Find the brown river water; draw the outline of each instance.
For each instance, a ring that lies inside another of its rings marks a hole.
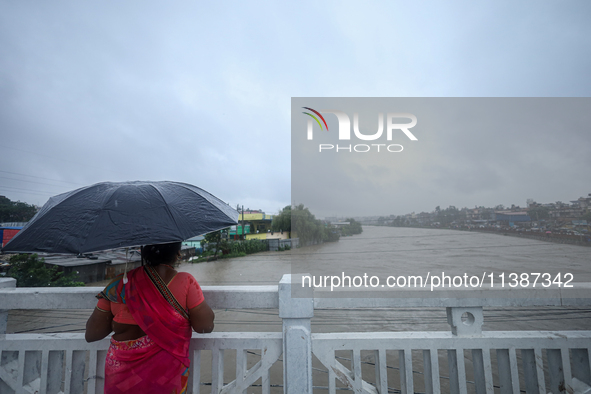
[[[454,275],[481,275],[494,273],[496,282],[500,274],[539,272],[552,274],[570,272],[573,276],[573,282],[591,282],[591,247],[551,243],[496,234],[433,229],[398,228],[365,226],[362,234],[343,238],[338,242],[319,245],[282,252],[264,252],[239,258],[200,263],[180,263],[178,270],[192,273],[202,286],[221,285],[258,285],[277,284],[283,275],[292,272],[307,272],[316,275],[358,275],[379,276],[382,285],[388,276],[437,274]],[[414,331],[449,330],[444,308],[401,308],[393,310],[365,310],[344,309],[316,312],[312,322],[314,332],[361,331]],[[485,308],[484,330],[538,330],[541,324],[548,330],[591,329],[591,307],[528,307],[524,308]],[[10,311],[7,332],[82,332],[90,310],[30,311]],[[276,310],[216,310],[216,331],[281,331],[281,323]],[[109,281],[105,281],[87,286],[103,286]]]

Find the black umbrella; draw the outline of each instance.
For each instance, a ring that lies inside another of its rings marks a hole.
[[[181,241],[206,233],[224,228],[237,223],[238,212],[211,194],[193,185],[176,182],[148,182],[136,181],[119,183],[105,182],[85,187],[52,197],[33,218],[1,251],[6,252],[37,252],[78,254],[108,249]]]

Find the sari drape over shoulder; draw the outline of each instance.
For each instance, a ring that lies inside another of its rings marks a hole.
[[[126,304],[135,321],[146,334],[146,336],[132,341],[112,341],[107,356],[105,376],[105,393],[140,393],[179,394],[185,392],[189,369],[189,348],[192,331],[187,311],[183,309],[156,271],[150,267],[139,267],[127,273],[128,283],[124,284],[120,277],[107,286],[103,292],[99,293],[98,297]]]

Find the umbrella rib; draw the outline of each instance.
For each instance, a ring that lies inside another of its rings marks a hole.
[[[200,190],[204,193],[206,193],[218,200],[220,199],[214,196],[210,193],[198,187],[194,186],[196,188]],[[227,216],[227,214],[214,204],[212,202],[212,204],[216,210],[217,209],[222,214]],[[192,191],[191,189],[185,186],[185,184],[179,183],[178,182],[179,186],[180,186],[188,190]],[[209,201],[208,199],[202,196],[205,199]],[[233,210],[234,209],[230,207],[230,209],[231,209]],[[238,214],[239,217],[239,213],[236,211]]]
[[[179,228],[178,224],[174,216],[170,210],[170,209],[166,200],[164,196],[161,192],[154,184],[150,184],[151,187],[155,189],[162,198],[165,204],[164,205],[170,217],[173,221],[175,224],[176,228]]]
[[[76,193],[89,188],[93,186],[85,186],[72,191],[65,192],[55,196],[49,198],[46,204],[50,202],[51,200],[61,196],[66,195],[62,200],[55,204],[49,209],[43,212],[44,205],[39,212],[36,213],[33,218],[31,218],[23,228],[2,248],[3,252],[7,247],[14,239],[16,243],[23,240],[17,240],[18,236],[23,234],[23,231],[32,225],[35,221],[40,220],[53,208],[61,204],[65,201],[73,197]],[[17,250],[13,252],[18,252]],[[26,251],[26,253],[30,251]]]
[[[87,244],[88,244],[89,237],[90,235],[97,225],[98,216],[94,216],[92,225],[88,228],[86,233],[83,239],[84,240],[83,244],[79,246],[79,250],[78,253],[84,253],[93,252],[93,250],[85,250],[84,247],[88,248]],[[117,188],[110,188],[108,197],[104,198],[101,206],[100,207],[100,211],[105,211],[105,206],[111,198],[117,191]]]

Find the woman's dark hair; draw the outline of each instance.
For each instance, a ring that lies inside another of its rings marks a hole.
[[[177,253],[181,250],[182,242],[173,242],[171,243],[149,245],[143,246],[142,251],[142,258],[146,265],[152,266],[156,266],[160,264],[165,264],[174,263],[177,259]]]

